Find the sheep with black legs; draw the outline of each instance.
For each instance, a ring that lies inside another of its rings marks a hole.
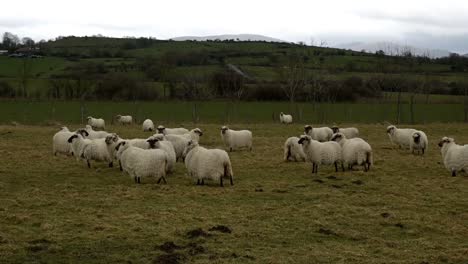
[[[188,131],[190,130],[183,128],[167,128],[161,125],[160,124],[157,128],[159,134],[160,133],[166,135],[174,134],[177,135],[182,135],[190,132]]]
[[[152,120],[151,119],[147,119],[142,123],[143,131],[145,132],[152,131],[150,132],[154,131],[155,127],[154,129],[154,124]]]
[[[132,116],[128,115],[123,115],[125,116],[119,115],[118,115],[115,117],[118,124],[123,125],[131,125],[133,123],[133,119]]]
[[[191,140],[187,144],[184,151],[185,165],[190,177],[197,179],[197,185],[204,185],[204,180],[207,179],[219,181],[221,187],[223,187],[223,178],[228,178],[233,186],[233,175],[231,163],[229,156],[226,151],[219,149],[209,149],[199,146],[198,142]]]
[[[413,139],[412,134],[418,130],[406,128],[401,129],[393,125],[391,125],[387,127],[387,133],[391,142],[391,143],[395,144],[399,146],[399,148],[404,148],[408,149],[410,147],[410,143]]]
[[[67,140],[75,133],[70,131],[67,127],[62,127],[58,132],[54,134],[53,139],[53,154],[55,157],[58,153],[63,154],[68,156],[73,155],[73,150],[72,152],[71,144],[69,144]]]
[[[301,144],[298,143],[299,139],[298,137],[290,137],[285,141],[284,146],[284,161],[288,162],[289,161],[297,161],[304,162],[305,160],[305,155]]]
[[[221,127],[221,136],[224,143],[229,149],[230,152],[237,149],[244,148],[248,148],[251,152],[252,148],[252,132],[248,130],[240,130],[238,131],[230,129],[226,126]]]
[[[165,177],[167,168],[167,156],[166,152],[160,149],[143,149],[132,146],[125,140],[118,143],[116,147],[117,155],[120,159],[124,173],[125,172],[134,179],[135,183],[141,183],[141,177],[156,177],[158,185],[162,181],[167,184]]]
[[[332,141],[324,142],[320,142],[313,139],[307,135],[302,135],[297,143],[302,144],[303,150],[306,156],[306,161],[312,162],[312,173],[318,173],[318,169],[319,165],[335,165],[335,171],[338,172],[338,163],[341,163],[342,168],[344,172],[344,167],[342,161],[341,146],[336,142]]]
[[[357,128],[353,127],[344,128],[340,128],[337,126],[336,126],[331,127],[331,128],[334,134],[338,133],[342,133],[348,139],[355,138],[359,136],[359,131]]]
[[[438,145],[441,149],[441,153],[445,168],[451,172],[452,176],[456,176],[458,171],[462,171],[468,174],[468,145],[460,145],[456,144],[454,139],[447,137],[443,137]]]
[[[335,133],[331,140],[339,143],[341,147],[342,151],[342,160],[344,164],[348,166],[348,169],[352,169],[354,165],[363,165],[364,171],[368,171],[373,163],[373,159],[372,148],[367,142],[360,138],[353,138],[349,139],[342,133]]]
[[[418,152],[418,154],[424,155],[426,150],[428,146],[428,140],[426,134],[422,131],[417,131],[412,133],[412,136],[409,147],[410,147],[410,151],[414,154],[416,152]]]
[[[105,129],[105,123],[104,119],[100,118],[94,118],[90,116],[88,116],[87,119],[88,125],[89,125],[94,129]]]
[[[280,114],[280,123],[287,124],[291,124],[293,121],[292,115],[286,114],[285,115],[282,111]]]
[[[309,136],[313,139],[320,142],[325,142],[330,140],[333,134],[333,132],[331,128],[327,127],[313,127],[310,125],[305,125],[304,128],[304,134]]]

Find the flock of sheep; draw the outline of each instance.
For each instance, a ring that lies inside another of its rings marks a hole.
[[[165,176],[174,172],[175,163],[179,161],[184,162],[186,167],[188,176],[197,180],[197,185],[204,185],[204,179],[217,181],[223,187],[223,179],[228,179],[233,186],[233,174],[231,162],[228,154],[225,150],[205,148],[199,145],[203,130],[196,128],[190,130],[183,128],[167,128],[159,125],[156,129],[151,119],[146,119],[142,125],[143,131],[153,132],[157,133],[145,139],[122,139],[115,133],[105,132],[105,120],[87,117],[88,125],[73,132],[64,127],[53,136],[53,155],[62,154],[75,156],[77,160],[86,160],[88,167],[92,167],[90,161],[108,162],[109,167],[113,167],[114,161],[118,161],[120,169],[132,177],[136,183],[140,183],[142,177],[155,177],[158,183],[166,181]],[[352,171],[354,165],[363,166],[364,171],[368,171],[373,163],[372,149],[369,143],[359,137],[359,130],[353,127],[347,128],[331,127],[313,127],[307,124],[304,128],[304,134],[297,137],[289,137],[284,144],[284,161],[312,162],[312,173],[317,173],[320,165],[334,165],[336,172],[341,165],[343,172],[347,168]],[[414,154],[424,155],[428,145],[428,140],[426,135],[423,131],[405,128],[401,129],[392,125],[387,127],[387,133],[392,143],[397,145],[401,148],[409,149]],[[468,145],[461,146],[456,144],[453,138],[444,137],[439,143],[444,164],[454,177],[457,172],[468,170]],[[244,149],[252,150],[252,132],[248,130],[235,131],[224,125],[221,129],[222,140],[229,151]],[[130,116],[119,116],[117,118],[118,123],[122,125],[132,124],[134,119]],[[286,124],[292,123],[292,116],[280,113],[280,122]]]

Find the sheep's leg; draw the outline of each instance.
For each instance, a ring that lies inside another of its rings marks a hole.
[[[315,164],[315,174],[318,174],[318,164]]]
[[[234,176],[230,175],[230,179],[231,187],[233,184],[233,177]]]
[[[109,164],[109,167],[112,168],[113,166],[113,162],[112,160]]]
[[[342,161],[341,164],[342,172],[346,171],[345,170],[344,164]]]
[[[312,163],[312,173],[315,173],[315,163]]]
[[[422,154],[423,156],[425,152],[425,148],[422,148]]]
[[[365,163],[363,164],[364,170],[366,173],[367,171],[367,164]]]
[[[200,185],[200,179],[197,179],[197,184],[195,185]]]
[[[455,177],[456,175],[456,170],[452,170],[452,177]]]
[[[201,179],[201,185],[204,185],[204,179]]]
[[[369,162],[367,162],[367,169],[368,167],[367,171],[369,171],[371,166],[371,163]]]
[[[230,147],[229,152],[230,152],[234,151],[232,149],[232,147]]]
[[[138,184],[142,183],[141,182],[141,177],[138,176],[137,179],[138,180]]]
[[[338,172],[338,167],[337,162],[334,163],[335,167],[335,172]]]
[[[224,187],[223,182],[223,177],[220,177],[220,187]]]
[[[120,159],[119,161],[119,167],[120,171],[123,171],[122,165]]]
[[[91,161],[87,160],[87,164],[88,168],[91,168],[90,162]]]
[[[135,183],[137,183],[137,177],[135,175],[134,178]]]
[[[167,184],[167,182],[164,176],[161,176],[158,181],[158,185],[162,179],[163,183],[164,181],[164,184]]]

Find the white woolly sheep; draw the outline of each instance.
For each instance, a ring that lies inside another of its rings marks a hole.
[[[354,138],[348,139],[343,133],[339,132],[334,134],[331,140],[339,143],[341,147],[342,151],[342,159],[343,163],[347,165],[348,169],[352,169],[354,165],[363,165],[364,171],[368,171],[373,163],[373,159],[372,148],[367,142],[360,138]]]
[[[122,141],[117,144],[116,149],[122,164],[123,170],[134,179],[135,183],[141,183],[141,177],[153,177],[158,179],[157,181],[158,185],[162,179],[164,183],[167,183],[165,178],[167,166],[167,156],[166,152],[160,149],[148,149],[146,150],[132,146],[126,141]]]
[[[97,119],[90,116],[88,116],[87,119],[88,125],[89,125],[94,129],[105,129],[105,123],[104,119],[101,118]]]
[[[86,129],[84,129],[88,132],[88,136],[86,138],[93,140],[93,139],[106,138],[106,137],[111,134],[105,131],[97,131],[93,130],[92,126],[90,125],[86,125]]]
[[[280,122],[286,124],[291,124],[293,121],[292,115],[286,114],[285,115],[282,111],[280,114]]]
[[[305,154],[301,145],[298,143],[299,139],[298,137],[290,137],[285,141],[284,146],[284,161],[299,161],[304,162],[305,160]]]
[[[172,143],[176,156],[176,160],[182,160],[184,150],[189,140],[185,137],[181,135],[169,134],[170,135],[157,134],[152,135],[157,138],[161,139],[161,137],[165,140],[169,141]]]
[[[238,131],[230,129],[226,126],[221,127],[221,136],[224,143],[229,149],[230,153],[234,150],[239,149],[245,147],[249,149],[251,152],[252,148],[252,132],[248,130],[242,130]]]
[[[348,139],[355,138],[359,136],[359,131],[358,129],[354,127],[344,128],[340,128],[337,126],[336,126],[331,127],[331,128],[334,134],[338,133],[342,133]]]
[[[452,176],[456,176],[458,171],[462,171],[468,174],[468,145],[460,145],[456,144],[454,139],[447,137],[443,137],[441,141],[438,144],[439,147],[441,147],[441,153],[445,168],[451,172]]]
[[[142,125],[144,133],[145,132],[150,131],[154,131],[154,124],[152,120],[151,119],[148,119],[144,120],[144,121]]]
[[[188,131],[190,130],[183,128],[167,128],[161,125],[160,124],[157,128],[159,134],[160,133],[166,135],[173,134],[178,135],[182,135],[190,132]]]
[[[338,163],[341,163],[342,168],[344,172],[341,154],[341,146],[336,142],[332,141],[324,142],[320,142],[313,139],[307,135],[302,135],[297,143],[302,144],[304,152],[306,156],[306,160],[312,163],[312,173],[318,173],[318,169],[319,165],[330,165],[334,164],[336,173],[338,170]]]
[[[128,115],[123,116],[121,115],[117,115],[116,118],[117,123],[121,125],[131,125],[133,123],[133,119],[132,116]]]
[[[72,152],[78,162],[82,157],[83,150],[85,146],[86,145],[91,143],[91,139],[84,138],[89,135],[87,131],[83,129],[79,129],[77,132],[72,134],[67,140],[71,147]]]
[[[413,139],[412,134],[418,130],[412,129],[407,129],[409,128],[404,129],[400,129],[393,125],[391,125],[387,127],[387,133],[391,142],[391,143],[395,144],[399,146],[399,148],[404,148],[408,149],[410,145],[410,143]]]
[[[107,162],[109,167],[113,167],[113,158],[109,154],[107,148],[106,139],[104,138],[97,139],[86,141],[88,139],[83,139],[80,134],[75,134],[69,138],[68,142],[72,143],[81,141],[82,147],[80,153],[80,157],[86,160],[88,168],[91,168],[90,160],[99,161],[103,161]]]
[[[182,135],[184,137],[188,139],[189,140],[194,140],[198,142],[200,142],[200,136],[204,135],[203,134],[202,130],[200,128],[196,128],[189,131],[189,132]]]
[[[424,155],[426,148],[427,150],[428,144],[428,140],[426,134],[422,131],[415,131],[417,132],[413,132],[411,141],[410,142],[410,150],[414,155],[415,151],[416,151],[422,155]]]
[[[333,132],[331,128],[327,127],[314,127],[314,129],[311,125],[307,125],[305,126],[304,127],[304,134],[309,136],[313,139],[320,142],[325,142],[330,140],[333,134]]]
[[[231,163],[228,155],[226,151],[219,149],[207,149],[198,145],[198,142],[191,140],[187,143],[184,151],[185,163],[189,176],[197,179],[197,185],[204,185],[204,179],[209,179],[220,182],[220,186],[223,187],[223,178],[229,178],[232,186],[233,184],[233,175]]]
[[[147,139],[147,141],[150,145],[150,149],[160,149],[165,151],[167,155],[167,172],[171,174],[174,170],[175,165],[176,161],[176,156],[174,148],[171,142],[160,138],[161,137],[155,136],[157,137],[153,136]]]
[[[68,156],[73,155],[73,152],[71,148],[71,144],[69,144],[67,140],[74,134],[74,132],[70,132],[68,128],[66,127],[62,127],[61,130],[54,134],[53,139],[53,154],[55,157],[58,153],[63,154]]]

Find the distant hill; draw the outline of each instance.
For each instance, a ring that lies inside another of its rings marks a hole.
[[[461,55],[464,57],[467,57],[468,59],[468,53],[466,54]]]
[[[345,43],[333,46],[333,47],[344,49],[350,49],[356,51],[360,51],[364,50],[367,52],[373,53],[379,50],[384,51],[386,55],[402,55],[404,52],[409,51],[414,55],[421,56],[427,56],[431,58],[435,58],[448,57],[451,52],[447,50],[422,48],[390,42],[374,42],[370,43],[358,42],[353,42],[351,43]]]
[[[200,36],[184,36],[172,38],[172,40],[179,41],[195,40],[196,41],[218,40],[224,41],[225,40],[230,40],[232,39],[236,41],[256,41],[277,42],[288,42],[286,41],[266,36],[253,34],[226,34],[224,35]]]

